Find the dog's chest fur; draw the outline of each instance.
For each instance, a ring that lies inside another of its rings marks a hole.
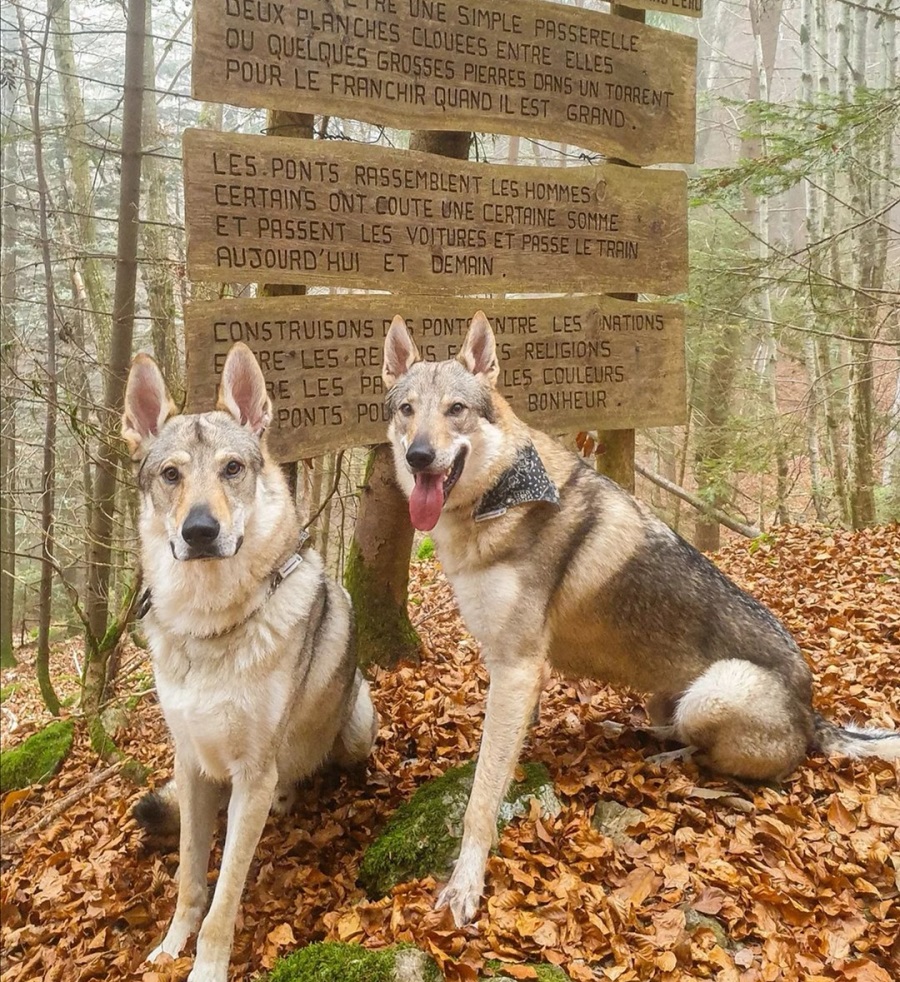
[[[318,585],[318,575],[306,564],[288,578],[253,617],[225,637],[206,640],[173,633],[165,628],[168,610],[158,605],[148,619],[147,630],[154,657],[154,669],[161,706],[180,752],[191,751],[204,773],[215,780],[231,780],[238,769],[255,769],[268,756],[288,716],[297,712],[297,700],[304,697],[297,684],[302,668],[298,663],[311,602]]]

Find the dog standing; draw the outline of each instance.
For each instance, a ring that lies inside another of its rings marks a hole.
[[[812,676],[797,646],[779,621],[630,495],[545,434],[528,427],[494,388],[499,372],[494,336],[484,313],[475,314],[457,360],[423,363],[402,318],[395,318],[385,340],[383,372],[397,474],[416,528],[433,531],[436,549],[469,630],[480,641],[490,680],[482,741],[465,819],[460,855],[437,905],[450,907],[458,926],[473,918],[483,891],[486,859],[496,833],[496,819],[542,687],[546,663],[565,674],[597,678],[651,694],[647,710],[660,733],[699,750],[713,769],[747,779],[779,779],[793,771],[811,748],[860,756],[900,757],[900,733],[837,727],[812,711]]]
[[[270,808],[285,810],[292,804],[295,784],[333,758],[344,763],[365,760],[374,742],[378,722],[367,684],[356,667],[349,600],[342,588],[324,576],[321,558],[311,550],[300,553],[300,528],[292,497],[281,471],[266,452],[263,435],[272,413],[260,367],[245,344],[233,346],[224,365],[216,412],[178,416],[154,360],[139,354],[128,378],[122,431],[136,465],[141,502],[140,530],[146,631],[151,647],[158,696],[175,744],[175,784],[180,822],[180,860],[176,912],[163,941],[148,957],[177,956],[202,920],[190,982],[224,982],[227,977],[236,914],[248,870]],[[219,803],[230,786],[226,842],[212,903],[206,916],[208,863]]]

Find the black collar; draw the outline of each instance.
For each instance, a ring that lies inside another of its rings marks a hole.
[[[478,522],[498,517],[506,513],[509,508],[518,505],[537,502],[546,502],[559,507],[560,501],[558,490],[549,477],[533,444],[529,443],[520,450],[512,466],[502,474],[495,486],[482,497],[474,513],[474,520]]]

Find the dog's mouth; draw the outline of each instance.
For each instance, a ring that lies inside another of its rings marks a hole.
[[[415,485],[409,497],[409,512],[411,521],[414,527],[422,531],[431,531],[439,520],[444,505],[450,492],[462,473],[467,453],[467,447],[461,447],[449,469],[436,472],[422,471],[414,473]]]
[[[197,544],[189,545],[182,541],[177,548],[175,541],[170,541],[170,547],[174,558],[180,562],[207,561],[226,559],[231,558],[238,553],[243,543],[243,535],[240,535],[235,542],[233,550],[223,549],[222,545],[216,542],[207,544]]]

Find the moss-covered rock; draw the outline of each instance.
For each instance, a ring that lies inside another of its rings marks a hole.
[[[628,807],[609,799],[601,799],[597,802],[592,819],[593,828],[610,837],[616,845],[621,846],[627,843],[631,838],[629,831],[646,820],[646,815],[641,811]]]
[[[369,950],[357,944],[337,942],[324,942],[309,945],[276,962],[267,978],[267,982],[439,982],[441,975],[435,962],[424,951],[409,945],[398,945],[375,951]]]
[[[522,965],[517,965],[516,968],[532,968],[535,972],[534,978],[539,982],[572,982],[570,977],[562,968],[546,963],[539,963],[529,962]],[[491,960],[486,963],[487,974],[483,977],[486,982],[491,979],[504,980],[513,980],[522,975],[509,975],[504,970],[507,966],[502,962]]]
[[[0,752],[0,791],[4,792],[47,781],[59,768],[71,748],[74,727],[72,721],[56,721],[26,740],[19,746]]]
[[[368,848],[361,863],[359,881],[372,899],[386,895],[398,883],[431,875],[441,878],[448,874],[458,853],[464,813],[473,782],[475,763],[449,769],[444,775],[422,785],[408,802],[402,805],[390,819],[381,834]],[[539,799],[543,815],[558,815],[561,806],[553,790],[549,775],[543,764],[524,764],[524,779],[511,785],[498,817],[498,832],[515,817],[523,815],[529,810],[531,799]]]

